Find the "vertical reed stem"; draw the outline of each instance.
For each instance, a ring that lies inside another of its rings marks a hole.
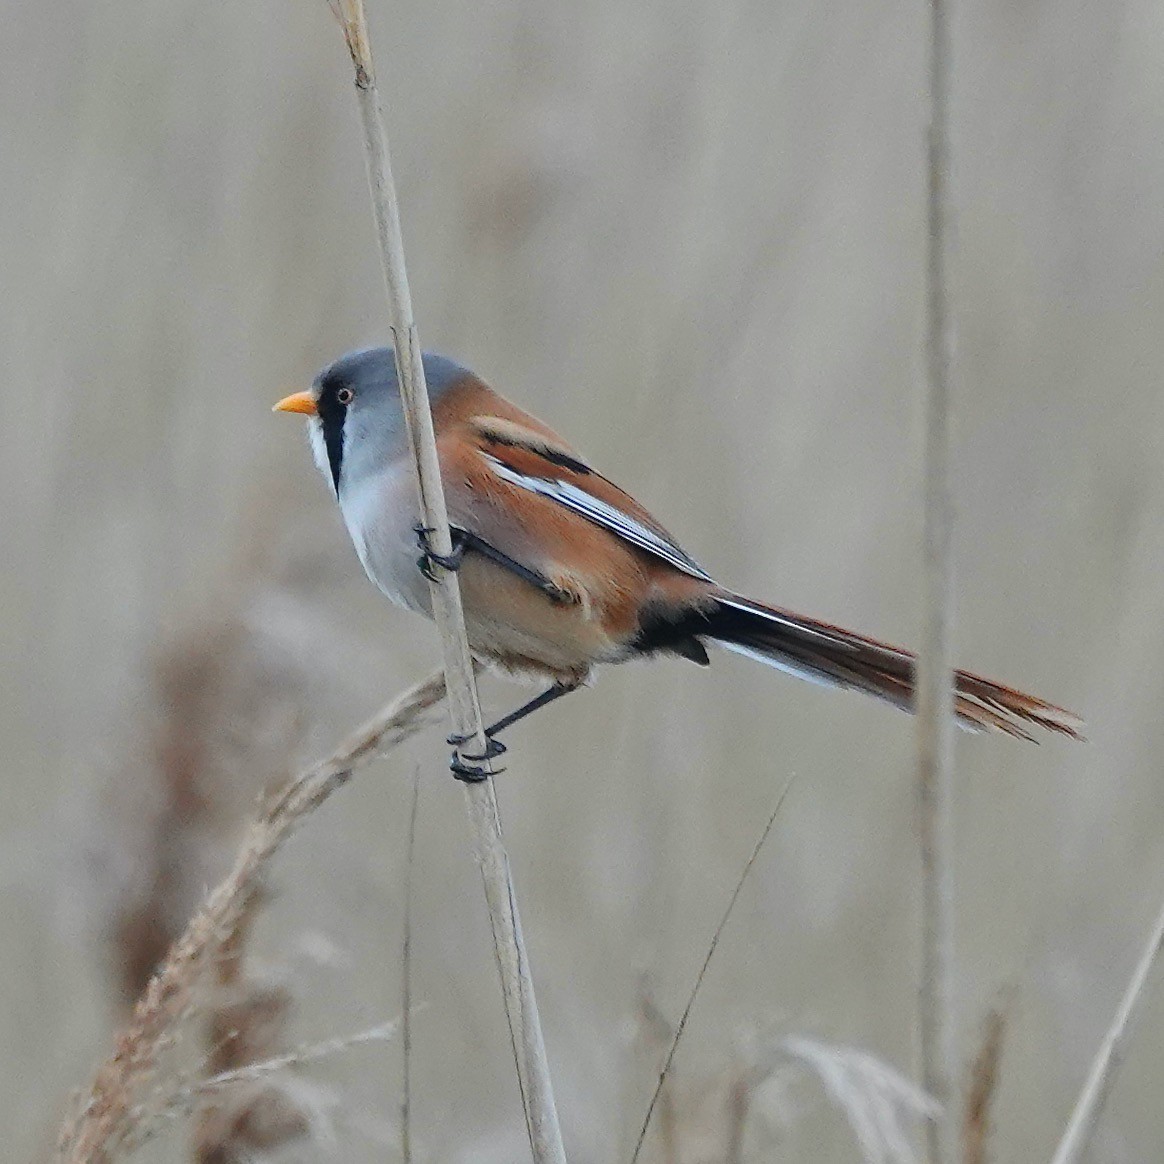
[[[333,9],[340,21],[353,62],[356,92],[363,126],[367,168],[384,274],[403,408],[416,467],[422,515],[435,553],[448,555],[452,547],[418,335],[412,311],[397,200],[362,0],[334,0]],[[566,1164],[533,985],[508,860],[504,847],[492,779],[464,786],[467,810],[486,897],[529,1138],[535,1164]],[[433,610],[442,646],[450,712],[456,735],[473,743],[476,754],[484,753],[486,744],[456,574],[439,569],[439,580],[432,585]]]
[[[955,354],[955,335],[950,305],[948,262],[954,245],[949,185],[949,105],[951,50],[947,0],[930,0],[929,87],[930,114],[927,138],[926,389],[924,495],[924,623],[917,667],[917,777],[922,876],[922,957],[919,996],[921,1074],[924,1087],[944,1109],[939,1119],[926,1125],[930,1164],[954,1164],[957,1123],[952,1086],[954,1056],[952,1027],[953,879],[952,773],[954,732],[952,511],[950,479],[951,385]]]

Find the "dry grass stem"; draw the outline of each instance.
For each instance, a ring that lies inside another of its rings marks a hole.
[[[303,1095],[296,1110],[287,1088],[274,1085],[278,1075],[342,1053],[357,1046],[393,1040],[401,1021],[394,1020],[360,1032],[300,1046],[284,1053],[192,1081],[184,1075],[132,1111],[134,1135],[125,1147],[132,1149],[147,1140],[163,1121],[178,1119],[211,1104],[202,1113],[211,1128],[222,1132],[222,1143],[216,1150],[209,1146],[204,1158],[217,1164],[222,1161],[251,1158],[279,1148],[290,1140],[289,1131],[304,1137],[318,1130],[318,1113],[310,1111]],[[220,1117],[216,1105],[224,1091],[242,1096],[255,1111],[241,1120]],[[260,1129],[263,1134],[261,1142],[253,1134]],[[293,1123],[287,1119],[288,1112],[295,1117]]]
[[[276,1073],[331,1057],[357,1046],[388,1041],[394,1038],[401,1024],[401,1020],[393,1020],[351,1035],[336,1037],[311,1044],[305,1044],[283,1054],[216,1074],[182,1088],[174,1094],[170,1102],[172,1108],[189,1110],[195,1101],[212,1093],[239,1084],[263,1082]]]
[[[991,1108],[998,1089],[999,1075],[1008,1015],[1002,1006],[990,1010],[985,1023],[980,1048],[971,1067],[969,1084],[962,1120],[962,1164],[987,1164],[991,1124]]]
[[[796,777],[792,775],[786,783],[740,874],[730,898],[717,926],[702,964],[698,972],[682,1014],[673,1034],[641,1127],[631,1159],[631,1164],[637,1164],[655,1110],[668,1078],[678,1046],[711,961],[745,883],[773,827]]]
[[[329,756],[295,778],[270,800],[244,839],[232,869],[195,914],[136,1004],[130,1021],[116,1038],[114,1051],[99,1068],[90,1087],[62,1128],[57,1142],[57,1159],[75,1164],[104,1164],[133,1131],[133,1111],[137,1095],[153,1074],[158,1057],[190,1006],[206,959],[237,928],[258,887],[266,865],[302,821],[348,780],[354,771],[418,731],[426,721],[426,715],[444,696],[444,677],[436,675],[406,691]]]
[[[922,863],[922,951],[919,991],[919,1042],[922,1084],[945,1110],[941,1119],[926,1125],[930,1164],[952,1164],[956,1157],[956,1116],[952,1108],[953,1041],[952,1018],[953,900],[953,846],[952,797],[954,728],[952,511],[950,486],[951,400],[955,339],[948,284],[948,267],[954,239],[949,186],[949,98],[951,67],[951,44],[946,0],[930,0],[928,172],[926,296],[926,369],[924,480],[924,592],[923,627],[917,665],[917,771],[919,828]]]
[[[1164,944],[1164,907],[1155,921],[1149,938],[1111,1024],[1106,1033],[1093,1062],[1086,1081],[1053,1158],[1052,1164],[1074,1164],[1082,1158],[1092,1137],[1106,1101],[1121,1066],[1142,1005],[1147,981]]]
[[[641,1128],[642,1110],[639,1094],[644,1078],[653,1086],[659,1067],[672,1040],[674,1027],[654,1000],[652,978],[644,971],[640,971],[635,996],[635,1006],[627,1027],[622,1068],[622,1082],[618,1090],[620,1100],[619,1121],[619,1140],[614,1153],[617,1159],[630,1159]],[[670,1079],[660,1098],[660,1103],[667,1105]],[[666,1115],[665,1107],[660,1119]]]
[[[384,275],[403,408],[416,470],[422,516],[435,552],[447,556],[452,547],[419,340],[413,316],[395,186],[362,0],[331,0],[353,61],[355,86],[364,134],[366,163]],[[483,879],[528,1135],[536,1164],[566,1164],[528,956],[525,949],[508,858],[502,842],[500,821],[492,780],[464,786],[476,857]],[[440,569],[432,587],[433,611],[442,646],[451,717],[457,737],[472,742],[476,755],[485,753],[486,743],[456,575]]]

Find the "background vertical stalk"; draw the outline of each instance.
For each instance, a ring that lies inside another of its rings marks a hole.
[[[1052,1159],[1052,1164],[1074,1164],[1083,1159],[1126,1053],[1127,1047],[1140,1013],[1149,976],[1164,946],[1164,908],[1155,920],[1147,942],[1111,1023],[1096,1054],[1065,1131]]]
[[[942,1115],[926,1127],[930,1164],[954,1164],[957,1122],[952,1084],[954,1059],[952,1022],[953,880],[952,774],[954,729],[952,508],[950,470],[952,380],[955,354],[955,331],[950,308],[949,263],[954,244],[949,185],[949,121],[951,54],[948,0],[930,0],[928,89],[930,105],[927,139],[926,385],[925,402],[923,575],[924,593],[923,627],[917,666],[917,783],[922,874],[922,952],[919,994],[919,1033],[922,1083],[943,1108]]]

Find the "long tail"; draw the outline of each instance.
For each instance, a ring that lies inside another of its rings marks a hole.
[[[907,711],[912,711],[915,656],[909,652],[850,631],[728,593],[720,593],[712,607],[700,612],[697,625],[689,625],[688,632],[719,641],[722,645],[797,676],[829,686],[861,690]],[[1032,726],[1082,740],[1082,721],[1077,715],[1033,696],[964,671],[956,671],[956,712],[960,725],[971,730],[995,731],[1033,741]]]

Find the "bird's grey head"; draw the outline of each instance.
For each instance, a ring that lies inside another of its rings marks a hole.
[[[311,392],[316,414],[310,418],[309,431],[316,464],[331,481],[338,497],[341,489],[364,480],[387,468],[405,449],[406,435],[393,348],[376,347],[350,352],[323,369],[314,380]],[[469,374],[466,368],[443,356],[425,352],[422,358],[430,401],[435,405],[449,388]]]

